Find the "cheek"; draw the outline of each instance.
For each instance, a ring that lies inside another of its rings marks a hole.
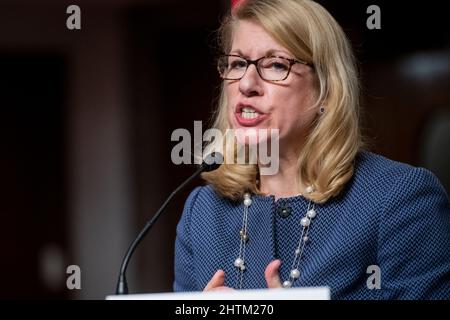
[[[312,107],[313,103],[310,98],[310,95],[305,92],[300,91],[295,93],[291,92],[287,94],[283,94],[274,95],[273,99],[278,107],[275,118],[278,127],[282,130],[284,129],[289,131],[293,130],[297,131],[299,128],[303,128],[308,125],[315,113]]]
[[[275,111],[277,118],[288,119],[296,118],[301,109],[303,104],[302,100],[302,96],[296,93],[291,90],[277,90],[272,93],[270,99],[275,107]]]
[[[234,109],[237,102],[236,101],[237,97],[236,86],[230,85],[229,85],[224,88],[224,92],[226,97],[227,105],[227,112],[228,120],[231,125],[233,125],[234,121]]]

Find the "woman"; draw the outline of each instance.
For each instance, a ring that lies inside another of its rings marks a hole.
[[[309,0],[248,0],[241,3],[223,23],[220,38],[224,55],[219,58],[219,72],[224,80],[215,125],[220,130],[278,129],[278,140],[268,142],[279,144],[279,169],[275,175],[261,175],[262,164],[231,164],[229,157],[219,169],[203,175],[207,185],[195,189],[188,197],[183,214],[177,228],[174,291],[185,291],[320,286],[329,286],[333,299],[450,299],[450,206],[448,197],[436,177],[427,170],[392,161],[362,149],[362,141],[358,125],[358,77],[349,43],[341,28],[323,7]]]

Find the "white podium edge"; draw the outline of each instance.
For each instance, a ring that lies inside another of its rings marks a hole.
[[[327,287],[301,287],[303,288],[277,289],[259,289],[232,291],[214,292],[177,292],[155,293],[134,294],[124,295],[112,295],[106,296],[106,300],[330,300],[330,289]]]

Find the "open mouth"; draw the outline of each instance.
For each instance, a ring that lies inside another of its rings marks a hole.
[[[263,120],[267,118],[267,115],[263,113],[254,107],[252,106],[239,104],[236,109],[236,118],[238,123],[243,126],[255,126],[262,122]]]
[[[253,119],[257,118],[261,114],[252,108],[250,107],[243,107],[241,111],[241,118],[246,119]]]

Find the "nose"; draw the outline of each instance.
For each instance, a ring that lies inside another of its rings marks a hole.
[[[263,91],[262,83],[262,80],[259,75],[255,65],[251,64],[252,65],[249,65],[243,77],[240,79],[239,84],[239,89],[242,94],[246,96],[251,96],[262,95]]]

